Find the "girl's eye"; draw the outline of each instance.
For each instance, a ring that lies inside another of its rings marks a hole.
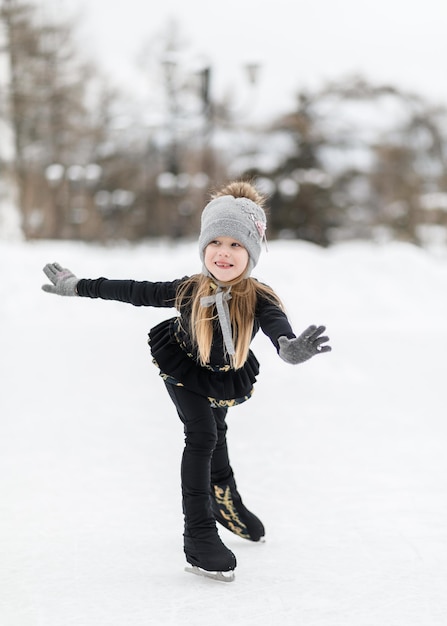
[[[240,247],[240,244],[238,242],[234,242],[230,245],[232,245],[232,247]]]

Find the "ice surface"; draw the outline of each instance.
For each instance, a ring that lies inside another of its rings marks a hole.
[[[273,286],[283,298],[296,332],[311,323],[326,324],[334,350],[296,367],[281,362],[267,338],[260,333],[252,346],[262,365],[254,398],[229,412],[230,453],[244,501],[265,521],[267,542],[253,545],[221,529],[221,536],[239,560],[234,584],[224,585],[184,573],[179,467],[183,441],[182,428],[149,355],[145,337],[149,328],[172,312],[80,298],[62,298],[41,292],[43,264],[57,260],[80,276],[167,280],[200,270],[195,244],[102,247],[67,243],[0,243],[0,622],[2,626],[146,626],[150,625],[333,626],[444,626],[447,622],[447,478],[445,386],[445,357],[447,345],[447,256],[435,256],[405,244],[344,244],[325,250],[300,242],[271,242],[254,275]]]

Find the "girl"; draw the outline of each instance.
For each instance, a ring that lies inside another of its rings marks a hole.
[[[201,273],[168,282],[138,282],[130,280],[80,279],[56,263],[46,265],[44,271],[52,284],[43,286],[44,291],[61,295],[117,300],[139,306],[176,307],[178,315],[155,326],[149,333],[149,343],[154,363],[158,368],[184,427],[185,443],[181,465],[181,480],[184,521],[184,552],[192,572],[232,581],[236,557],[222,542],[217,532],[216,521],[240,537],[257,542],[264,536],[264,527],[260,519],[246,508],[238,491],[229,459],[226,436],[227,426],[225,420],[228,408],[250,399],[260,365],[250,348],[250,342],[260,328],[271,340],[281,358],[288,363],[300,363],[319,353],[330,351],[328,337],[322,336],[325,326],[310,326],[298,338],[294,333],[278,297],[273,290],[250,276],[259,259],[262,241],[265,237],[266,219],[263,207],[265,200],[249,182],[232,182],[218,191],[202,211],[199,250],[202,265]]]

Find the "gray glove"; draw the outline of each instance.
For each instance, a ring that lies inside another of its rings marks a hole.
[[[320,345],[330,340],[327,336],[320,336],[326,330],[324,326],[319,326],[311,325],[297,338],[289,338],[282,336],[278,338],[279,348],[279,356],[288,363],[295,364],[303,362],[320,353],[331,351],[331,347],[327,345]]]
[[[62,268],[58,263],[49,263],[43,269],[45,274],[53,284],[46,284],[41,287],[46,292],[47,292],[63,296],[77,296],[76,286],[79,280],[70,270]]]

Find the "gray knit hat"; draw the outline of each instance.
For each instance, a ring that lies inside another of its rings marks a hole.
[[[249,254],[249,265],[245,276],[248,276],[259,260],[262,240],[265,236],[266,224],[266,216],[264,210],[250,199],[243,197],[236,198],[230,195],[226,195],[214,199],[207,204],[202,213],[201,220],[201,230],[199,238],[200,259],[204,262],[204,251],[207,245],[216,238],[225,236],[233,238],[242,244]]]

